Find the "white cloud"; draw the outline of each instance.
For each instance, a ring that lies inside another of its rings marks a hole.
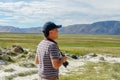
[[[112,15],[119,13],[120,13],[120,4],[119,6],[120,2],[119,0],[84,0],[86,4],[87,2],[89,4],[94,8],[93,11],[94,9],[93,13],[94,13],[98,14],[96,13],[100,14],[100,13],[104,15],[105,14],[114,14]]]
[[[55,23],[60,23],[64,25],[76,24],[81,23],[90,23],[95,21],[104,20],[112,20],[110,19],[116,20],[120,20],[120,1],[118,0],[32,0],[30,1],[21,1],[11,2],[13,1],[7,2],[0,2],[0,17],[2,17],[0,21],[0,23],[3,22],[3,24],[6,19],[9,24],[12,20],[14,22],[14,21],[22,25],[24,24],[28,24],[28,25],[33,23],[33,26],[35,23],[35,26],[40,25],[41,22],[42,24],[46,21],[51,20],[57,22]],[[16,23],[12,24],[14,25]]]

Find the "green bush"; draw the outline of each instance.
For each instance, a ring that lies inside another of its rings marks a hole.
[[[39,71],[35,70],[30,70],[32,71],[27,71],[19,73],[18,72],[18,76],[25,76],[35,74]]]
[[[17,64],[20,66],[30,68],[36,67],[36,65],[34,63],[30,62],[22,62]]]
[[[31,52],[32,53],[28,53],[26,59],[35,59],[35,54]]]
[[[13,56],[17,56],[18,54],[14,52],[6,52],[7,55]]]
[[[14,62],[16,61],[12,58],[14,57],[8,56],[8,60],[6,61],[10,62]]]
[[[11,75],[9,76],[5,76],[5,80],[13,80],[14,77],[16,77],[16,75]]]
[[[0,60],[2,60],[2,55],[0,55]]]
[[[26,58],[26,54],[22,54],[24,53],[20,54],[17,56],[18,59],[22,58]]]
[[[23,54],[28,54],[28,51],[24,50]]]
[[[4,72],[11,72],[16,71],[12,68],[8,68],[10,69],[4,69]]]

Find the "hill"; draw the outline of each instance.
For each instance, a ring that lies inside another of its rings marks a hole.
[[[0,32],[4,32],[13,33],[41,33],[41,29],[43,29],[41,27],[29,28],[17,28],[13,26],[0,26]]]
[[[120,21],[99,21],[101,22],[97,22],[90,24],[78,24],[70,25],[63,27],[60,29],[60,33],[73,34],[109,34],[120,35]],[[41,33],[42,28],[41,27],[29,28],[18,28],[11,26],[0,26],[0,32],[4,32],[19,33]]]
[[[61,29],[60,30],[61,33],[78,34],[118,34],[116,35],[120,34],[120,21],[100,21],[102,22],[97,22],[90,24],[80,24],[70,25],[66,27],[64,27]]]

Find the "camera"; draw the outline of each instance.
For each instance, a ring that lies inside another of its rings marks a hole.
[[[63,63],[63,66],[66,68],[69,64],[69,62],[67,61]],[[64,57],[65,56],[61,51],[61,55]]]
[[[68,61],[67,61],[63,63],[63,65],[65,68],[69,65]]]

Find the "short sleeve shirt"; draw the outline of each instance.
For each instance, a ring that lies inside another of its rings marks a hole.
[[[59,70],[54,69],[52,65],[51,59],[60,59],[61,57],[60,51],[56,43],[52,41],[48,40],[42,40],[39,44],[37,48],[37,52],[40,63],[39,66],[39,75],[42,77],[46,78],[50,78],[57,77],[59,72]]]

